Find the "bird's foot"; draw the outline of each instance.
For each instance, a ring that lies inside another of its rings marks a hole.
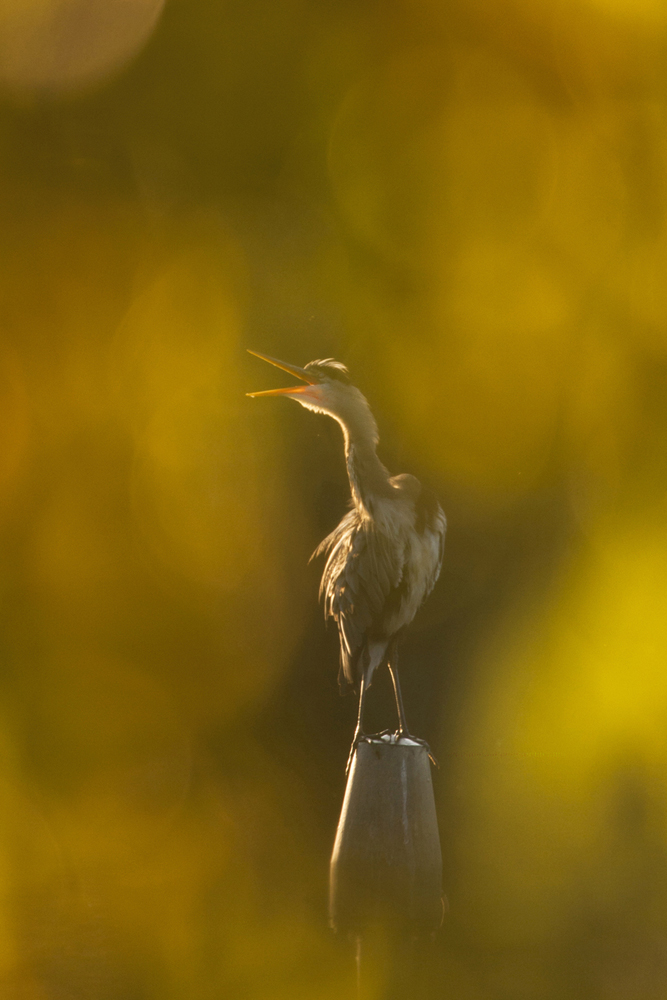
[[[395,734],[396,742],[400,742],[401,739],[405,739],[424,748],[432,764],[439,769],[439,765],[437,760],[433,754],[427,741],[423,739],[413,736],[408,730],[399,728]]]
[[[355,732],[347,760],[345,772],[348,776],[355,753],[359,743],[366,742],[371,743],[385,737],[395,738],[396,734],[387,729],[379,733],[368,734],[361,731]]]
[[[388,741],[395,744],[399,744],[401,740],[409,740],[412,744],[422,746],[426,751],[430,761],[435,767],[439,769],[439,765],[437,760],[433,754],[427,741],[414,736],[405,729],[399,729],[395,731],[387,730],[372,734],[367,734],[360,731],[355,733],[347,760],[345,772],[346,776],[348,775],[359,743],[366,742],[371,742],[379,740]]]
[[[358,729],[355,732],[347,760],[345,771],[346,776],[348,777],[355,754],[359,743],[367,739],[366,735]]]

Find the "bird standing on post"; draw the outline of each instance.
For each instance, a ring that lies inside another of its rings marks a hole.
[[[377,456],[378,428],[365,397],[350,382],[346,366],[332,359],[313,361],[301,368],[252,351],[248,352],[304,381],[306,385],[247,394],[252,397],[283,395],[293,399],[309,410],[329,415],[340,424],[344,437],[346,462],[351,491],[351,509],[318,547],[313,555],[328,554],[319,592],[324,599],[325,616],[335,618],[340,638],[339,683],[343,692],[348,684],[359,690],[358,718],[350,756],[350,760],[359,741],[364,738],[363,719],[365,697],[376,669],[386,662],[391,675],[399,720],[397,737],[409,737],[398,674],[398,638],[432,590],[438,578],[443,558],[446,518],[435,496],[409,473],[392,477]]]

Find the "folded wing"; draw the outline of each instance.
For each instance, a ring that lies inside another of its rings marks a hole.
[[[382,659],[391,635],[384,628],[386,609],[395,603],[403,579],[406,554],[405,544],[390,540],[356,510],[352,509],[334,530],[318,547],[314,555],[328,553],[320,588],[320,595],[324,600],[325,617],[334,617],[340,634],[341,658],[339,677],[341,684],[355,684],[363,670],[369,679]],[[366,663],[359,661],[367,649]]]

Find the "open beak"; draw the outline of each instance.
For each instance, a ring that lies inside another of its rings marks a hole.
[[[248,349],[249,353],[285,371],[311,385],[317,384],[318,380],[312,377],[305,369],[286,363],[252,350]],[[295,395],[308,392],[308,386],[294,386],[296,387],[283,388],[247,393],[246,395],[252,397],[279,395]]]

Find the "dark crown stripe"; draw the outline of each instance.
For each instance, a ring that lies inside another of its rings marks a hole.
[[[323,378],[334,378],[345,382],[349,382],[349,373],[347,367],[342,363],[337,361],[332,358],[313,360],[305,365],[305,370],[318,375]]]

